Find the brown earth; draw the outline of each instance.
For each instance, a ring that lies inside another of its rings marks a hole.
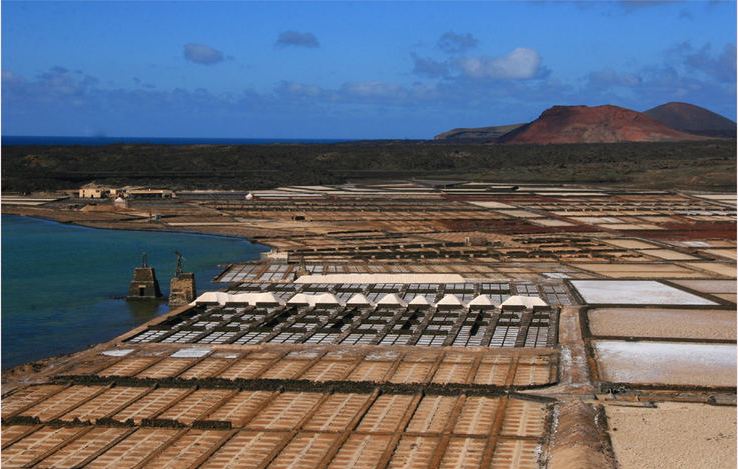
[[[735,224],[730,222],[710,222],[706,223],[666,223],[662,224],[663,230],[632,230],[631,234],[635,237],[647,239],[688,240],[715,239],[727,239],[731,240],[736,239],[736,235]]]
[[[611,105],[591,106],[555,106],[544,111],[538,119],[503,136],[498,140],[503,143],[520,144],[604,143],[681,141],[698,140],[707,138],[671,129],[642,113]]]

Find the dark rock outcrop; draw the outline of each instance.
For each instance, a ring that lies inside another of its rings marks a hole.
[[[687,103],[677,102],[671,102],[653,108],[643,112],[653,119],[671,128],[676,130],[693,134],[713,137],[736,138],[736,122],[704,108]]]

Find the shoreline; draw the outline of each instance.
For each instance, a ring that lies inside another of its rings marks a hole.
[[[245,237],[235,235],[231,235],[193,231],[170,229],[162,229],[122,228],[102,226],[93,226],[72,221],[62,221],[47,216],[22,214],[16,213],[0,213],[0,215],[16,216],[20,217],[37,219],[38,220],[68,225],[72,225],[84,228],[99,230],[112,230],[121,231],[144,232],[171,233],[197,236],[232,239],[247,242],[253,245],[269,246],[263,243],[257,242]]]
[[[158,229],[158,227],[151,227],[154,229],[144,229],[107,223],[102,226],[89,225],[82,220],[68,220],[63,210],[55,213],[48,209],[42,210],[21,207],[17,210],[5,208],[0,214],[15,217],[51,224],[68,225],[91,230],[114,230],[122,232],[127,231],[134,233],[170,233],[176,235],[188,235],[204,238],[198,242],[209,245],[208,238],[234,241],[234,245],[239,245],[248,250],[253,250],[256,257],[249,260],[258,260],[262,253],[269,251],[269,247],[241,236],[202,232]],[[20,369],[24,370],[46,368],[51,364],[65,360],[71,356],[85,351],[107,341],[92,338],[90,342],[82,344],[72,351],[55,353],[4,367],[2,371],[4,382],[6,373],[15,374]],[[217,262],[204,269],[200,269],[194,273],[201,272],[206,276],[208,282],[212,282],[226,269],[235,262],[248,262],[244,259],[225,259],[221,262]],[[100,300],[121,300],[121,298],[100,297]],[[166,304],[166,297],[161,299]],[[112,331],[117,336],[118,332]],[[212,287],[218,287],[214,283]]]
[[[256,236],[233,234],[227,234],[197,229],[179,229],[174,227],[151,224],[146,228],[139,226],[132,226],[124,221],[105,221],[68,219],[61,214],[79,214],[83,216],[85,212],[73,211],[64,211],[45,208],[43,213],[38,213],[37,209],[24,206],[1,206],[0,215],[10,215],[36,219],[69,225],[73,225],[89,229],[146,232],[171,233],[234,239],[249,243],[255,246],[263,246],[267,248],[264,253],[272,252],[274,247],[264,242],[255,240]]]

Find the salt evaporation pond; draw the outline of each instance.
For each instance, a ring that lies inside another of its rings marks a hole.
[[[736,380],[736,344],[687,343],[683,342],[659,342],[641,341],[635,342],[599,340],[594,342],[601,380],[605,382],[720,387],[734,387]]]

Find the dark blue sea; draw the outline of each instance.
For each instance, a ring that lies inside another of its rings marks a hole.
[[[110,339],[167,311],[166,303],[129,303],[124,300],[134,267],[140,263],[142,251],[147,253],[149,265],[154,266],[163,294],[168,296],[169,282],[174,273],[176,264],[175,250],[183,253],[185,270],[195,272],[198,292],[221,288],[210,280],[221,271],[219,265],[256,259],[267,247],[234,238],[189,234],[95,229],[18,216],[2,215],[2,367],[5,368],[54,355],[74,352]]]
[[[344,139],[265,139],[243,138],[170,138],[148,137],[70,137],[48,136],[2,136],[2,146],[22,146],[35,145],[58,146],[100,146],[120,144],[146,144],[169,145],[196,145],[200,144],[221,145],[273,144],[325,144],[347,142],[352,140]]]

